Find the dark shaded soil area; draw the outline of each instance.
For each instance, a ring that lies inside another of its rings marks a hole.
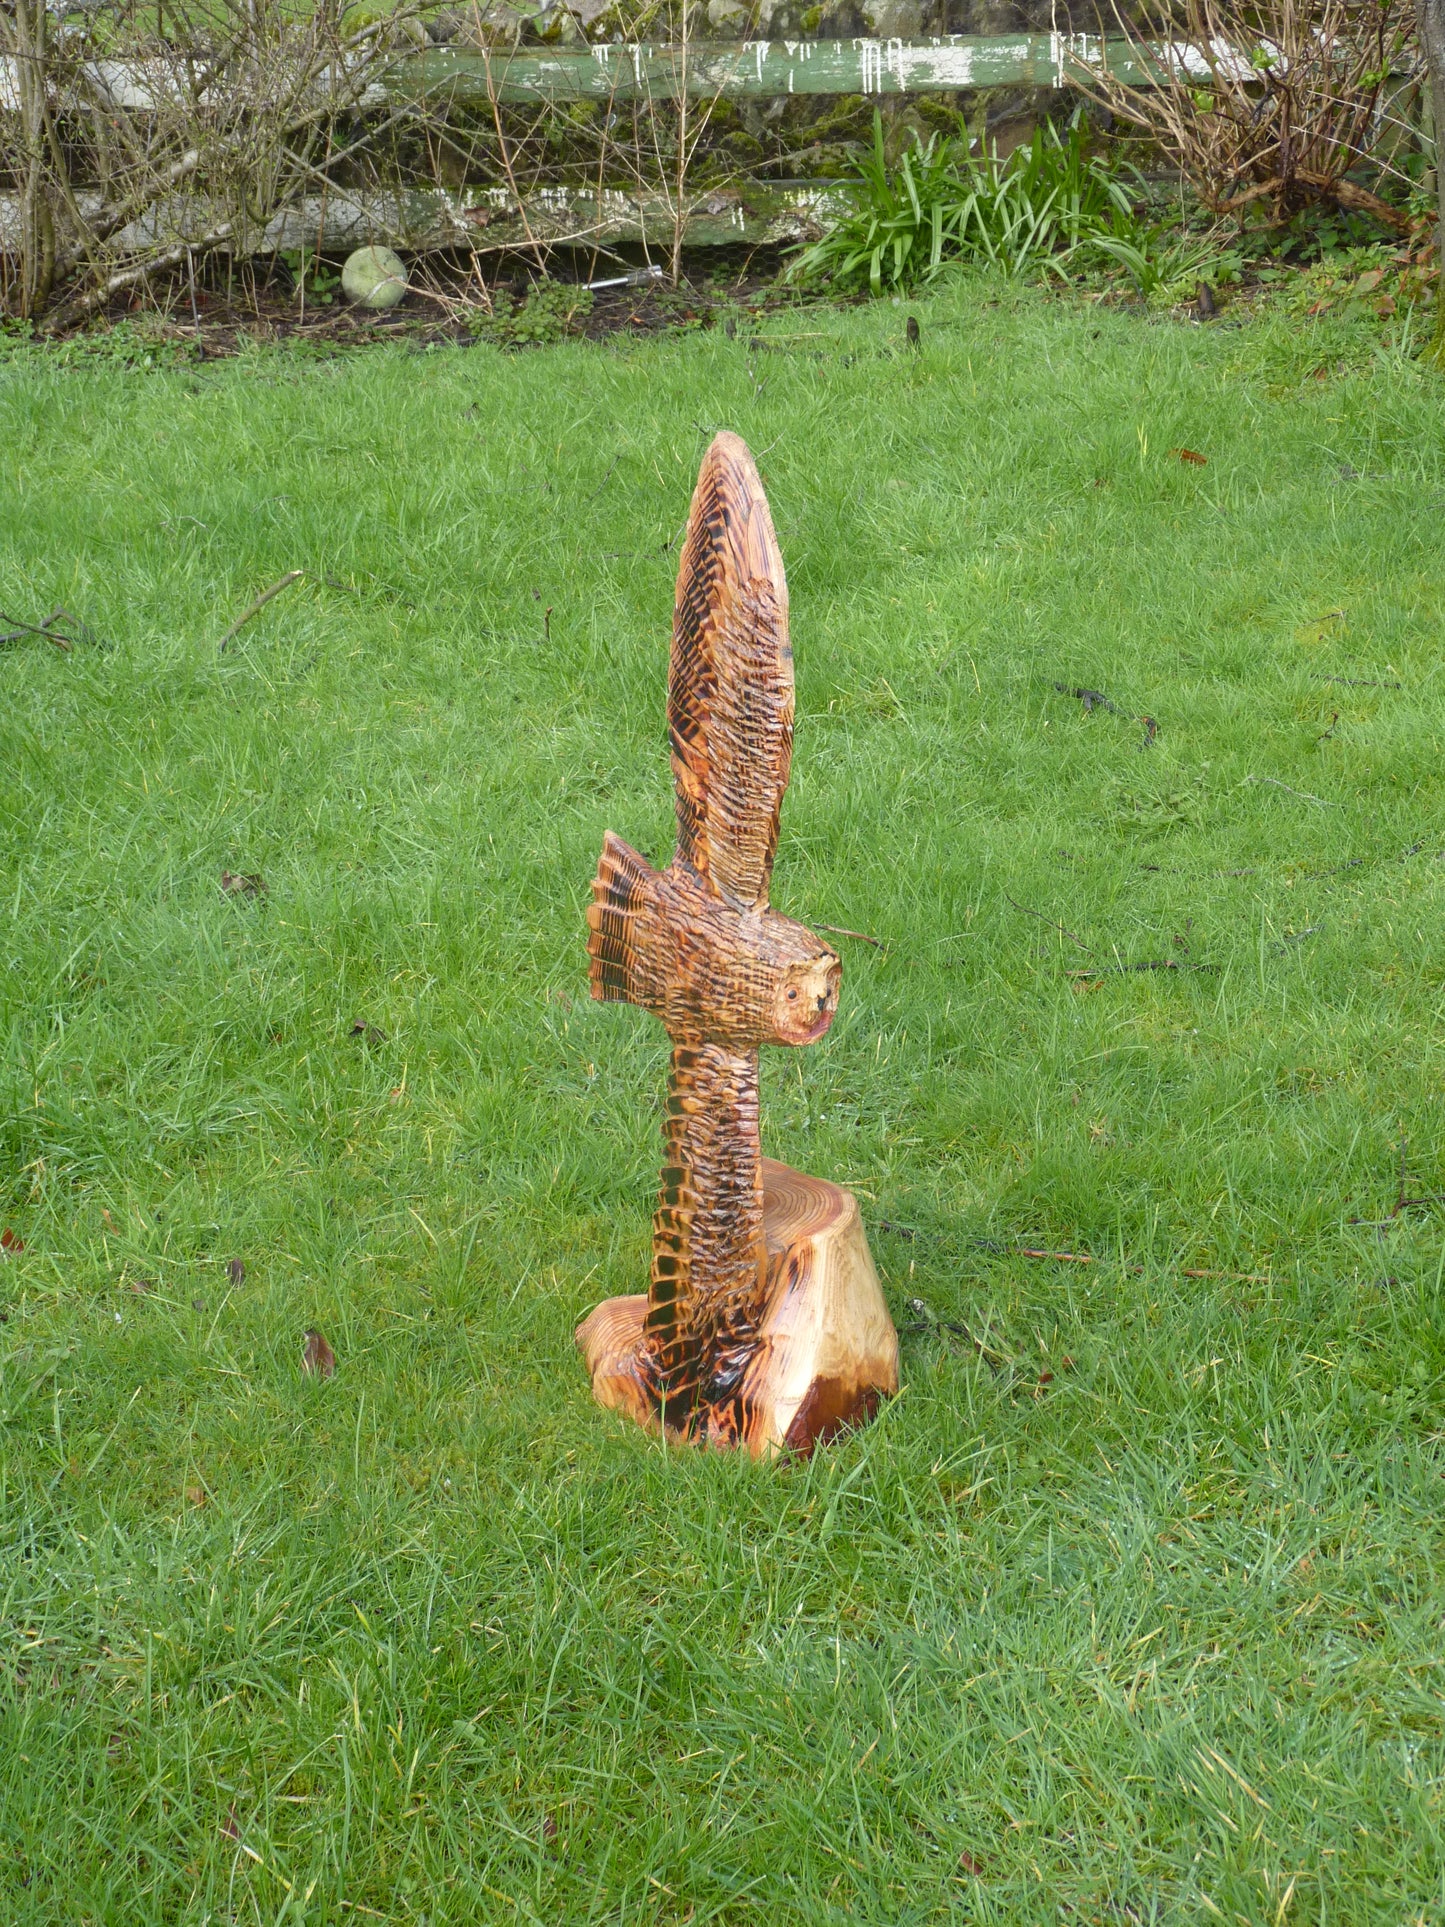
[[[150,340],[191,349],[199,359],[224,358],[253,343],[282,341],[334,350],[400,339],[415,345],[491,343],[508,349],[539,345],[568,336],[599,339],[618,334],[650,334],[681,327],[735,327],[749,318],[806,299],[779,279],[787,258],[780,249],[709,250],[684,259],[680,283],[674,288],[660,271],[624,262],[594,267],[599,286],[588,285],[589,257],[551,257],[545,282],[531,262],[506,262],[494,278],[480,283],[469,264],[434,256],[413,269],[412,286],[400,305],[386,312],[372,313],[348,303],[335,284],[341,262],[308,263],[304,286],[295,266],[282,259],[250,262],[191,286],[182,275],[168,288],[153,287],[129,304],[121,299],[88,325],[92,333],[131,323]]]

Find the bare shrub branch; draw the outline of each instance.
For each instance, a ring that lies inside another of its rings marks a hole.
[[[1399,210],[1346,176],[1371,153],[1392,68],[1399,69],[1412,25],[1408,0],[1146,0],[1128,14],[1112,0],[1108,29],[1126,37],[1135,73],[1152,73],[1153,86],[1109,69],[1100,57],[1074,43],[1070,53],[1071,77],[1084,92],[1151,139],[1177,164],[1210,210],[1223,216],[1265,200],[1275,221],[1283,221],[1312,201],[1326,200],[1403,230],[1409,223]]]
[[[5,293],[8,307],[53,329],[72,325],[117,296],[218,248],[253,249],[277,213],[297,198],[306,180],[327,169],[334,127],[357,116],[399,58],[416,51],[416,8],[403,4],[384,26],[347,30],[348,0],[313,0],[302,10],[279,0],[191,0],[184,13],[136,0],[109,0],[59,24],[49,22],[43,0],[12,0],[13,14],[0,10],[0,175],[18,187],[18,233],[0,235],[0,249],[19,262]]]

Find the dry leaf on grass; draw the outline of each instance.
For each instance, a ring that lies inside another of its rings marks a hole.
[[[262,877],[258,874],[233,873],[223,868],[221,875],[221,887],[224,893],[231,895],[237,895],[252,899],[267,893],[267,887]]]
[[[6,1227],[0,1230],[0,1253],[9,1256],[19,1255],[26,1248],[23,1242],[10,1228]]]
[[[305,1335],[302,1357],[302,1368],[305,1373],[327,1379],[334,1375],[335,1367],[335,1357],[328,1343],[318,1330],[310,1329]]]
[[[246,1274],[244,1262],[238,1258],[234,1258],[228,1262],[226,1269],[228,1280],[232,1287],[239,1287],[244,1281]]]

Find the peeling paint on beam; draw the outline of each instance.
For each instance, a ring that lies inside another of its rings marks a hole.
[[[275,215],[262,230],[238,237],[224,252],[267,254],[320,244],[336,253],[381,242],[413,254],[453,249],[492,252],[526,247],[533,240],[546,245],[652,245],[665,252],[671,246],[673,217],[666,197],[610,188],[595,190],[544,187],[525,198],[526,219],[507,188],[476,187],[453,192],[421,188],[357,195],[334,189],[325,199],[315,195]],[[752,184],[703,196],[688,212],[683,235],[687,246],[784,245],[813,238],[843,209],[844,198],[826,182]],[[110,247],[137,256],[204,233],[217,221],[217,211],[202,195],[188,201],[176,195],[112,238]],[[0,196],[0,254],[19,250],[19,202],[15,196]],[[78,197],[82,213],[94,218],[103,198],[91,189]]]
[[[441,48],[402,62],[376,91],[378,100],[441,95],[463,105],[506,103],[713,97],[771,99],[793,95],[894,95],[960,91],[1007,86],[1065,87],[1080,64],[1108,67],[1122,78],[1146,84],[1155,74],[1125,39],[1051,33],[996,37],[957,35],[925,39],[756,41],[724,46],[704,43],[687,48],[641,44],[602,45],[576,52],[519,51],[508,54]]]
[[[538,48],[492,53],[444,46],[400,60],[364,97],[363,104],[380,108],[406,99],[442,97],[461,105],[592,100],[660,99],[687,96],[771,99],[791,95],[884,95],[947,92],[1008,86],[1062,87],[1079,64],[1107,64],[1119,77],[1146,83],[1154,76],[1123,37],[1026,33],[1006,36],[949,35],[925,39],[767,40],[679,47],[639,43],[605,44],[564,52]],[[180,98],[189,79],[164,59],[92,62],[86,72],[99,96],[132,111]],[[18,108],[19,94],[14,59],[0,57],[0,109]]]
[[[924,39],[768,40],[680,47],[630,43],[563,51],[533,48],[491,53],[445,46],[402,59],[363,96],[362,106],[378,109],[420,98],[466,106],[658,99],[680,96],[773,99],[794,95],[902,95],[1009,87],[1060,88],[1073,84],[1082,69],[1103,67],[1131,84],[1153,85],[1169,67],[1204,79],[1213,63],[1229,71],[1251,73],[1247,57],[1219,41],[1208,51],[1184,41],[1143,47],[1120,36],[1022,33],[1008,36],[949,35]],[[117,106],[143,111],[154,102],[179,98],[183,79],[165,61],[95,62],[87,71],[97,93]],[[0,58],[0,110],[19,106],[14,59]]]

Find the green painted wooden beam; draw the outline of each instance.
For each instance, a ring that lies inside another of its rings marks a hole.
[[[472,250],[487,254],[530,247],[644,245],[665,260],[673,238],[674,207],[665,195],[616,188],[541,186],[527,196],[523,210],[505,187],[476,185],[452,191],[423,187],[362,191],[334,189],[325,197],[313,195],[275,214],[263,229],[237,236],[226,252],[264,254],[320,245],[335,254],[378,242],[418,255],[434,251]],[[815,238],[848,207],[847,194],[830,182],[773,182],[718,189],[689,199],[684,219],[684,242],[690,248],[745,244],[781,246]],[[141,255],[180,238],[197,238],[215,226],[226,212],[201,196],[182,205],[139,220],[113,237],[115,245]],[[0,193],[0,255],[18,253],[22,229],[20,197]],[[84,189],[76,197],[83,213],[93,219],[104,201],[98,189]]]
[[[1102,58],[1119,77],[1146,83],[1152,75],[1125,39],[1057,34],[1022,34],[999,37],[955,35],[922,40],[779,40],[729,44],[699,43],[687,49],[662,45],[597,45],[577,52],[531,48],[491,53],[440,47],[399,64],[383,87],[388,97],[443,96],[463,105],[486,105],[493,97],[504,103],[675,98],[681,96],[773,99],[790,95],[900,95],[1016,86],[1065,87],[1080,60],[1096,66]]]
[[[1008,36],[955,35],[913,40],[836,39],[698,43],[689,48],[631,43],[564,50],[534,47],[486,52],[443,45],[402,59],[366,94],[361,105],[377,108],[421,97],[481,108],[490,104],[665,99],[679,96],[772,99],[794,95],[906,95],[1013,87],[1060,88],[1074,84],[1084,68],[1105,66],[1121,79],[1147,86],[1159,78],[1160,66],[1140,47],[1121,36],[1022,33]],[[145,109],[155,83],[143,65],[117,61],[95,70],[97,78],[121,106]],[[1210,65],[1197,48],[1174,42],[1166,58],[1207,80]],[[18,86],[13,59],[0,57],[0,111],[18,107]],[[1224,54],[1247,67],[1246,56]]]
[[[663,193],[551,185],[532,190],[522,208],[503,186],[475,186],[450,192],[418,187],[390,193],[332,193],[324,204],[316,196],[272,221],[261,242],[263,252],[313,244],[321,232],[324,245],[337,251],[379,241],[419,254],[438,249],[474,249],[481,253],[525,249],[531,241],[547,246],[649,244],[664,259],[673,237],[674,207]],[[814,238],[847,208],[847,195],[828,182],[746,183],[692,197],[685,210],[684,237],[686,246],[783,245]]]

